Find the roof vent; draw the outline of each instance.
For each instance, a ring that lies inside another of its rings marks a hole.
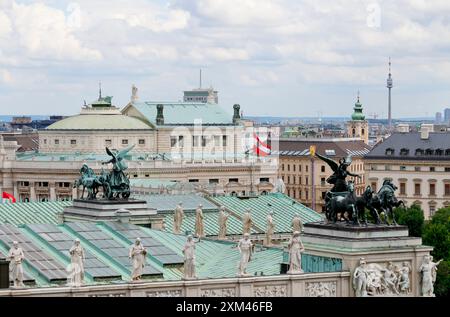
[[[397,127],[397,131],[401,133],[409,133],[410,131],[410,126],[407,124],[401,123],[403,124],[398,124]]]

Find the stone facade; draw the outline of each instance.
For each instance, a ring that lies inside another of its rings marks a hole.
[[[339,272],[337,273],[315,273],[296,275],[283,275],[260,277],[232,278],[185,281],[155,282],[146,282],[109,285],[86,286],[75,288],[66,287],[34,288],[0,290],[0,296],[55,297],[177,297],[185,296],[190,297],[213,297],[217,296],[230,297],[302,297],[316,295],[321,297],[323,292],[319,291],[315,293],[311,293],[311,285],[320,285],[324,288],[332,286],[332,292],[325,290],[324,294],[339,297],[348,297],[350,276],[349,272]]]

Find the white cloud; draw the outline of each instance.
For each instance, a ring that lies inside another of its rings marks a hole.
[[[0,79],[3,84],[11,84],[13,82],[13,78],[10,72],[9,71],[0,69]]]

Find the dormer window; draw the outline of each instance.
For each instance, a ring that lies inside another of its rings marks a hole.
[[[426,155],[433,155],[434,151],[433,149],[426,149],[425,152]]]
[[[400,155],[405,156],[409,154],[409,149],[405,148],[402,148],[400,151]]]
[[[417,156],[422,156],[424,154],[424,150],[422,149],[416,149],[415,154]]]
[[[394,155],[395,151],[393,148],[387,148],[385,152],[386,155],[390,155],[390,156]]]
[[[444,152],[443,149],[436,149],[435,151],[435,155],[440,156],[442,156]]]
[[[450,156],[450,149],[446,149],[445,154],[446,156]]]

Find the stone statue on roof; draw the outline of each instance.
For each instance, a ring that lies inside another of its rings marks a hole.
[[[289,269],[288,274],[298,274],[303,273],[301,262],[301,254],[305,249],[301,240],[299,231],[295,231],[290,239],[288,243],[289,257]]]
[[[243,220],[242,218],[243,224],[243,234],[247,233],[250,234],[251,230],[252,223],[251,210],[249,209],[247,209],[243,216]]]
[[[278,178],[275,185],[275,192],[284,194],[286,190],[286,187],[284,181],[280,178]]]
[[[219,210],[219,231],[218,238],[221,239],[226,239],[227,229],[227,221],[229,217],[229,215],[226,211],[224,206],[221,206]]]
[[[250,234],[248,233],[244,233],[243,238],[238,242],[238,246],[237,247],[240,253],[240,261],[238,267],[238,276],[247,276],[249,275],[246,270],[249,262],[250,262],[252,253],[253,251],[253,245],[250,239]]]
[[[25,287],[23,282],[24,276],[22,263],[25,258],[24,253],[22,249],[19,245],[18,241],[13,241],[13,247],[9,250],[7,259],[10,261],[9,267],[10,269],[10,278],[14,283],[14,287]]]
[[[266,239],[265,243],[267,246],[271,246],[272,245],[272,241],[275,229],[275,225],[273,219],[273,211],[270,211],[268,215],[267,216],[267,226]]]
[[[292,226],[293,232],[297,232],[295,231],[302,232],[303,230],[303,224],[301,220],[300,216],[297,212],[294,216],[294,218],[292,220]]]
[[[81,286],[84,282],[84,275],[85,269],[84,271],[85,254],[84,250],[80,243],[80,240],[77,238],[74,242],[73,246],[70,248],[69,252],[71,259],[71,263],[68,269],[69,273],[68,278],[68,285],[77,287]]]
[[[195,279],[197,278],[195,268],[195,243],[194,239],[192,235],[188,235],[187,240],[182,251],[184,255],[184,274],[183,278],[188,280],[191,279]]]
[[[199,204],[196,210],[195,232],[195,235],[200,238],[205,236],[204,229],[204,218],[202,208],[202,204]]]
[[[179,202],[174,211],[174,217],[173,232],[176,234],[180,234],[181,230],[181,227],[184,216],[184,211],[182,206],[182,202]]]
[[[145,266],[145,262],[147,251],[143,245],[142,244],[140,238],[136,238],[135,243],[130,247],[129,256],[129,257],[132,261],[132,274],[131,276],[133,281],[135,281],[140,280],[142,275],[143,275],[143,270]]]
[[[366,268],[366,262],[364,258],[360,258],[359,265],[360,266],[356,267],[353,273],[352,284],[355,294],[356,297],[365,297],[369,294],[367,294],[368,272]]]
[[[132,88],[131,102],[134,102],[138,100],[139,99],[138,94],[138,89],[133,83]]]

